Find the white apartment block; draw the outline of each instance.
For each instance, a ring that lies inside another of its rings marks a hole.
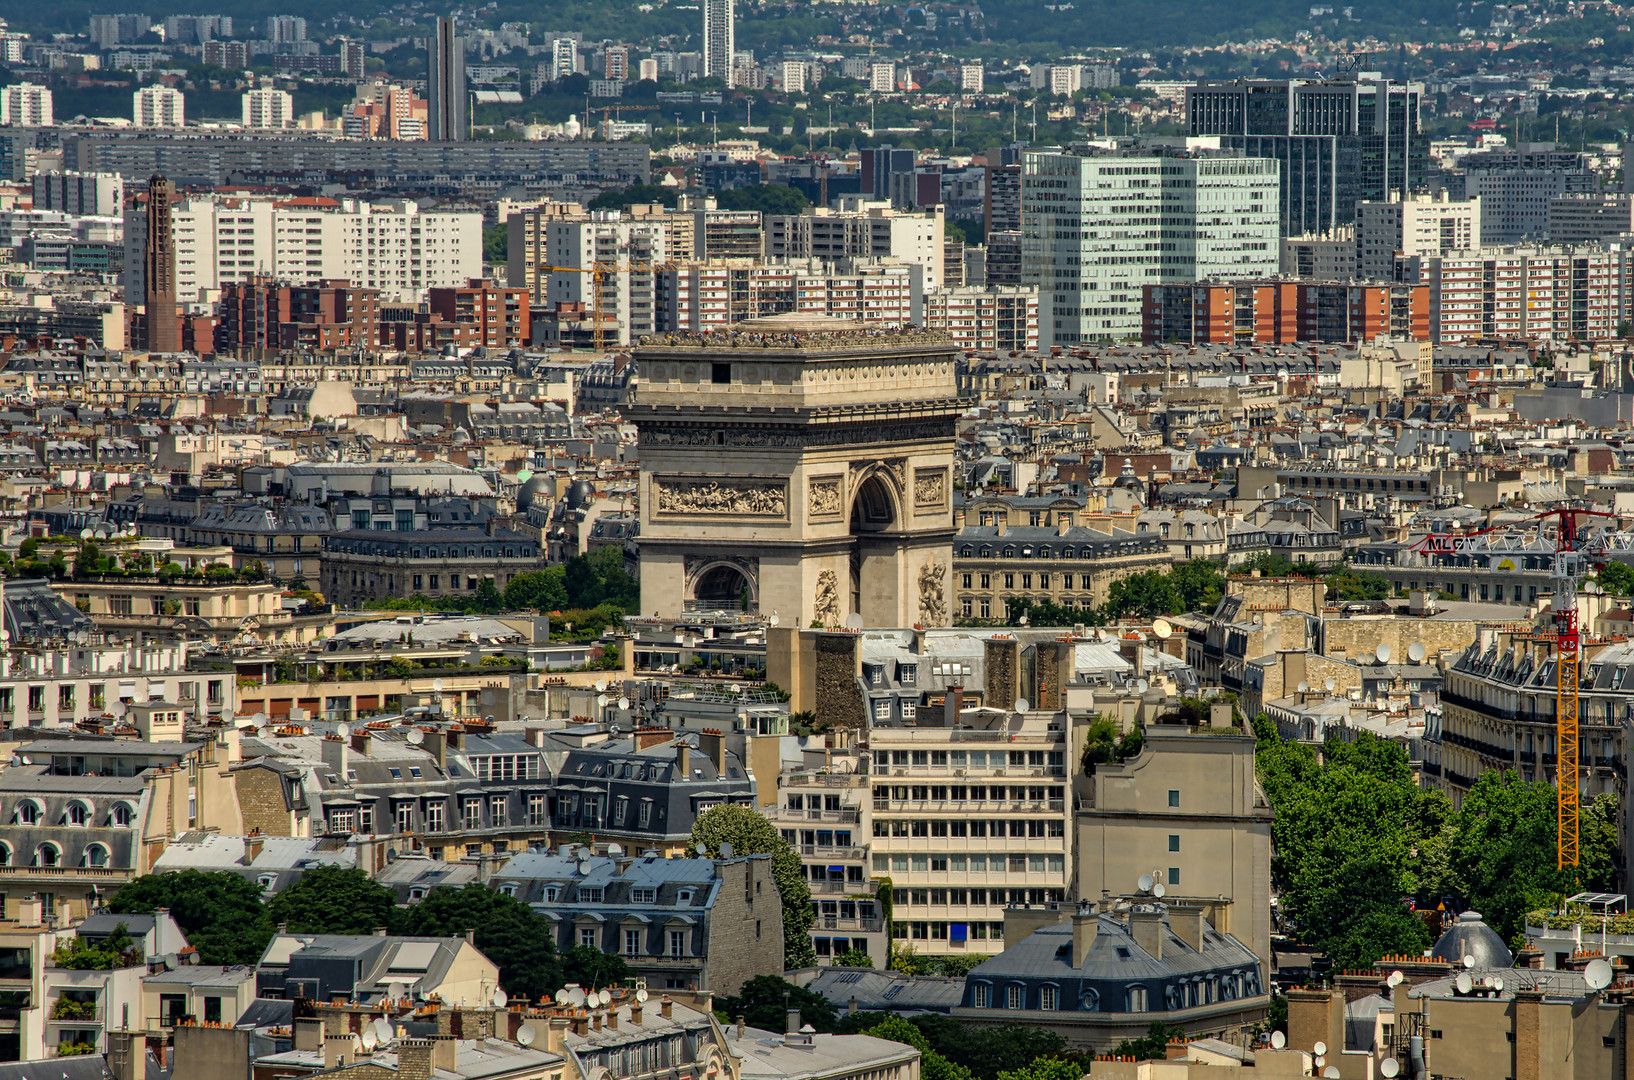
[[[657,266],[669,258],[668,226],[663,216],[642,219],[615,211],[598,211],[587,214],[553,215],[547,212],[514,213],[509,220],[508,284],[512,287],[529,289],[534,310],[570,310],[580,305],[587,314],[596,311],[596,289],[600,290],[602,317],[617,344],[626,345],[657,330]],[[548,267],[579,268],[552,271]]]
[[[869,88],[871,92],[880,93],[887,93],[896,91],[896,68],[894,62],[874,62],[869,65]]]
[[[1037,286],[1040,297],[1040,347],[1133,338],[1140,334],[1144,285],[1252,278],[1274,276],[1280,262],[1279,174],[1276,160],[1192,152],[1160,156],[1082,155],[1050,151],[1024,153],[1022,172],[1022,283]]]
[[[1371,280],[1389,280],[1393,278],[1396,256],[1421,257],[1482,247],[1480,197],[1464,201],[1453,201],[1443,192],[1438,194],[1394,195],[1387,201],[1364,200],[1357,202],[1355,230],[1358,276]]]
[[[355,286],[378,288],[383,302],[418,303],[429,288],[462,286],[481,274],[481,213],[424,211],[411,201],[381,202],[319,198],[284,199],[204,196],[179,200],[173,211],[178,297],[189,300],[202,292],[268,275],[300,284],[343,278]],[[127,248],[124,279],[127,302],[142,303],[146,286],[142,254],[146,239],[145,209],[132,207],[125,215]]]
[[[705,77],[721,78],[731,85],[735,53],[735,15],[734,0],[701,0],[702,24],[701,74]]]
[[[558,81],[579,71],[579,63],[578,44],[574,39],[558,37],[552,44],[551,75],[552,81]]]
[[[884,203],[848,196],[841,199],[840,210],[812,206],[798,215],[768,215],[765,222],[765,258],[769,260],[789,260],[861,258],[890,259],[922,266],[925,290],[940,288],[943,282],[943,242],[945,221],[942,206],[920,211],[899,211]]]
[[[137,90],[133,95],[133,125],[140,128],[179,128],[184,126],[184,95],[172,87],[161,85],[151,85]]]
[[[809,88],[810,63],[806,61],[783,61],[781,67],[781,78],[782,88],[785,93],[806,93]]]
[[[813,260],[797,264],[758,264],[752,260],[736,259],[693,263],[666,268],[658,274],[659,300],[658,330],[704,332],[725,327],[745,319],[795,311],[854,320],[877,325],[905,325],[917,321],[922,274],[919,267],[892,261],[841,262],[835,263]]]
[[[1634,192],[1607,192],[1595,194],[1568,194],[1551,198],[1548,208],[1548,237],[1552,244],[1583,244],[1612,239],[1634,233]]]
[[[1079,92],[1083,89],[1083,68],[1078,65],[1056,65],[1049,68],[1049,91],[1052,95],[1066,97]]]
[[[286,91],[270,88],[258,88],[246,92],[242,97],[242,123],[246,130],[281,130],[294,126],[293,97]]]
[[[63,727],[123,710],[122,703],[164,700],[179,703],[201,721],[212,715],[231,717],[237,709],[235,676],[230,672],[188,671],[188,644],[166,645],[71,645],[59,651],[34,654],[13,650],[0,657],[0,728]]]
[[[1029,286],[994,286],[946,287],[929,291],[924,297],[921,314],[915,321],[923,326],[948,331],[960,348],[994,352],[1037,351],[1039,336],[1039,302],[1037,289]]]
[[[960,88],[962,92],[979,94],[984,92],[985,74],[983,65],[976,63],[969,63],[960,65]]]
[[[1614,247],[1570,248],[1490,248],[1431,256],[1423,260],[1420,278],[1429,285],[1432,342],[1451,343],[1494,337],[1530,337],[1553,341],[1614,337],[1626,315],[1631,294],[1631,252]]]
[[[1354,278],[1358,275],[1357,245],[1354,227],[1345,225],[1331,233],[1309,233],[1281,238],[1280,272],[1284,276],[1313,279],[1342,281]]]
[[[112,173],[84,173],[72,171],[47,171],[36,173],[33,178],[33,206],[35,210],[50,210],[76,216],[111,216],[117,218],[123,214],[124,184],[122,177]]]
[[[49,88],[28,83],[17,83],[4,87],[0,92],[0,125],[28,127],[48,127],[54,125],[53,95]]]

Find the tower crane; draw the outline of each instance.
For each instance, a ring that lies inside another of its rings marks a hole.
[[[598,260],[586,267],[573,267],[542,265],[534,267],[536,272],[552,273],[556,272],[590,274],[592,278],[592,312],[594,349],[598,352],[605,351],[606,343],[603,288],[607,274],[650,271],[668,268],[672,264],[650,261],[644,262],[618,263]]]
[[[1550,571],[1556,659],[1557,841],[1557,867],[1576,867],[1579,862],[1580,799],[1579,794],[1579,677],[1581,638],[1576,599],[1578,587],[1585,574],[1604,565],[1613,552],[1634,552],[1634,534],[1617,528],[1617,516],[1570,505],[1552,508],[1514,523],[1464,534],[1429,534],[1408,549],[1424,556],[1467,556],[1495,570],[1516,555],[1547,558]]]

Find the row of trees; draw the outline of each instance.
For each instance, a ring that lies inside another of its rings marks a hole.
[[[639,581],[624,568],[622,547],[602,546],[585,555],[577,555],[561,564],[515,575],[502,592],[491,579],[484,579],[471,597],[427,597],[421,594],[377,599],[364,606],[379,610],[451,610],[479,614],[531,610],[546,612],[605,612],[604,623],[618,623],[627,611],[640,610]]]
[[[1513,771],[1482,775],[1456,812],[1444,793],[1419,787],[1401,745],[1363,733],[1354,742],[1328,741],[1319,755],[1310,745],[1283,740],[1264,714],[1255,720],[1258,778],[1275,812],[1272,876],[1280,895],[1279,910],[1300,939],[1327,952],[1338,969],[1367,967],[1387,953],[1417,953],[1431,943],[1428,927],[1416,910],[1474,908],[1506,941],[1521,942],[1525,913],[1580,889],[1608,890],[1613,884],[1617,805],[1614,795],[1600,795],[1582,811],[1580,866],[1574,870],[1556,868],[1556,790],[1551,784],[1523,782]]]

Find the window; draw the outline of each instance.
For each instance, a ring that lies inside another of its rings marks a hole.
[[[76,826],[84,826],[88,824],[90,816],[88,807],[83,803],[77,801],[69,804],[66,815],[68,824]]]
[[[490,799],[490,824],[495,827],[504,827],[507,823],[507,799],[503,796],[495,796]]]
[[[1171,852],[1180,852],[1180,838],[1178,834],[1168,834],[1168,850]]]
[[[638,827],[644,829],[649,828],[650,826],[653,804],[653,800],[649,799],[642,799],[639,805],[638,814]]]
[[[882,721],[890,720],[891,715],[891,707],[889,699],[882,698],[876,700],[874,704],[874,719]]]
[[[623,935],[624,955],[631,956],[639,956],[641,949],[641,931],[637,929],[625,929]]]
[[[984,1008],[988,1007],[989,1001],[989,987],[987,984],[977,983],[972,987],[972,1006],[978,1008]]]
[[[444,828],[444,805],[440,803],[428,804],[425,813],[426,820],[425,831],[429,833],[441,832]]]
[[[469,829],[477,829],[481,827],[481,801],[477,799],[469,799],[464,802],[464,828]]]
[[[541,826],[547,824],[547,797],[543,795],[530,795],[528,803],[528,824],[534,826]]]
[[[1180,869],[1177,867],[1168,867],[1167,877],[1169,885],[1178,885],[1180,882]]]
[[[1058,988],[1051,986],[1041,987],[1040,993],[1039,1006],[1041,1010],[1052,1011],[1058,1009]]]
[[[668,932],[668,956],[677,958],[686,956],[686,935],[684,931],[672,930]]]
[[[1168,799],[1168,806],[1172,808],[1178,808],[1180,805],[1180,793],[1178,789],[1169,789],[1167,793]]]
[[[638,904],[652,904],[656,902],[656,889],[651,887],[633,888],[630,893],[630,902]]]
[[[596,933],[595,927],[586,927],[578,929],[579,944],[592,948],[597,948]]]
[[[1021,1010],[1024,1006],[1024,988],[1019,985],[1011,985],[1006,988],[1007,1003],[1006,1007],[1011,1010]]]

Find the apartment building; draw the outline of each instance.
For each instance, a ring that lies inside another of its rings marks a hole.
[[[1596,174],[1587,168],[1471,168],[1464,177],[1465,198],[1482,200],[1482,240],[1490,246],[1549,241],[1550,209],[1555,199],[1568,194],[1586,194],[1595,191]]]
[[[1394,279],[1397,256],[1418,257],[1477,248],[1482,245],[1480,196],[1464,201],[1452,201],[1445,191],[1435,194],[1392,194],[1388,200],[1362,200],[1357,204],[1355,230],[1358,273],[1365,279],[1381,281]]]
[[[1029,286],[971,285],[932,290],[924,296],[922,317],[916,321],[929,328],[945,330],[961,348],[1000,352],[1034,352],[1039,346],[1039,300],[1037,290]]]
[[[1420,277],[1430,288],[1431,340],[1439,344],[1490,338],[1533,338],[1550,341],[1615,337],[1627,316],[1630,288],[1630,252],[1613,247],[1565,248],[1489,248],[1431,256],[1423,260]]]
[[[547,338],[555,316],[566,310],[599,317],[610,342],[624,346],[658,330],[658,265],[670,259],[669,233],[662,215],[626,214],[616,211],[580,212],[575,204],[559,204],[512,214],[508,222],[507,285],[528,291],[535,319],[545,319]]]
[[[964,525],[953,545],[954,599],[958,616],[966,618],[1005,618],[1008,599],[1022,599],[1088,608],[1105,603],[1111,583],[1136,572],[1167,567],[1171,561],[1167,541],[1155,532],[1137,533],[1109,524],[1104,530],[1065,521],[1056,526]]]
[[[1552,244],[1580,244],[1603,240],[1611,240],[1634,233],[1634,192],[1603,192],[1566,194],[1549,199],[1547,234]]]
[[[920,307],[922,268],[883,260],[838,260],[829,264],[817,260],[771,264],[735,259],[666,267],[657,274],[659,305],[657,330],[707,332],[745,319],[798,311],[879,324],[901,325],[917,321]]]
[[[249,130],[281,130],[293,126],[295,120],[292,97],[288,92],[269,87],[248,90],[241,98],[243,127]]]
[[[521,347],[530,343],[532,334],[529,297],[526,289],[501,287],[490,279],[474,278],[459,287],[433,287],[428,292],[429,312],[450,323],[475,327],[470,344],[500,349]]]
[[[824,760],[781,771],[777,781],[776,805],[762,808],[788,843],[802,856],[803,871],[812,894],[815,918],[810,934],[819,965],[850,950],[862,950],[881,965],[890,955],[882,902],[878,898],[870,853],[872,821],[870,777],[857,769],[858,761],[854,754],[826,755]]]
[[[1343,281],[1356,277],[1358,273],[1356,238],[1354,227],[1344,227],[1331,234],[1303,234],[1281,238],[1280,272],[1284,277],[1311,278]]]
[[[359,289],[377,289],[383,302],[418,303],[432,287],[458,287],[481,275],[481,214],[473,212],[422,210],[413,201],[375,202],[309,197],[286,199],[256,197],[197,196],[176,200],[172,213],[178,296],[184,298],[269,276],[298,286],[344,279]],[[127,303],[143,303],[146,285],[143,255],[147,231],[145,208],[134,206],[125,209],[126,256],[124,282]]]
[[[24,127],[49,127],[54,125],[54,111],[52,91],[44,86],[23,82],[9,85],[0,90],[0,125]]]
[[[1334,343],[1367,343],[1383,335],[1402,341],[1429,341],[1431,329],[1430,290],[1427,285],[1305,280],[1263,282],[1205,283],[1145,286],[1142,343],[1226,344],[1315,342]]]
[[[169,86],[158,84],[143,87],[133,93],[133,126],[140,128],[180,128],[184,126],[185,102],[182,92]]]
[[[1274,274],[1280,258],[1277,206],[1278,165],[1269,159],[1226,156],[1082,154],[1049,151],[1026,153],[1023,158],[1022,197],[1023,238],[1022,282],[1040,289],[1040,346],[1137,337],[1141,334],[1143,288],[1155,284],[1266,277]]]
[[[33,210],[38,211],[55,211],[74,216],[98,216],[118,218],[124,213],[124,182],[118,175],[103,173],[83,173],[59,170],[37,172],[33,178]]]
[[[764,257],[768,260],[887,258],[923,267],[923,289],[934,290],[943,285],[943,260],[944,214],[941,206],[915,212],[896,210],[887,203],[849,195],[840,199],[840,208],[810,207],[798,215],[768,215],[765,222]]]

